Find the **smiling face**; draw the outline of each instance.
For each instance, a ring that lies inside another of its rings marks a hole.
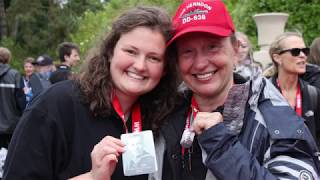
[[[237,49],[232,44],[229,37],[223,38],[204,33],[191,33],[185,35],[178,39],[176,44],[178,52],[178,63],[181,75],[183,80],[194,93],[202,97],[213,97],[218,96],[222,92],[226,90],[233,82],[233,62],[234,58],[237,58]]]
[[[297,56],[292,56],[291,52],[286,52],[279,55],[280,54],[274,54],[273,57],[274,61],[278,64],[278,71],[279,71],[290,74],[301,74],[305,73],[306,69],[306,65],[307,55],[306,55],[302,52]],[[304,48],[306,47],[304,42],[302,38],[297,36],[289,36],[281,41],[280,46],[282,50],[285,50],[295,48]]]
[[[110,70],[113,84],[118,95],[121,94],[137,98],[137,97],[150,91],[156,87],[164,73],[165,60],[164,58],[166,43],[164,38],[161,33],[155,30],[145,27],[138,27],[127,33],[122,34],[116,45],[114,49],[113,56],[111,59]]]
[[[27,77],[31,76],[34,71],[34,67],[32,63],[28,62],[24,64],[24,68],[25,76]]]

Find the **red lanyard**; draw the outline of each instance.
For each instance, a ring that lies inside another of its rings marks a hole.
[[[296,95],[296,107],[295,109],[297,114],[301,117],[302,115],[302,99],[301,92],[299,84],[298,85]]]
[[[192,97],[190,109],[189,108],[188,115],[186,121],[185,129],[190,129],[191,126],[196,116],[199,111],[198,105],[194,97]],[[184,146],[183,148],[182,146],[182,156],[184,156],[185,150]]]
[[[187,118],[186,123],[185,129],[190,128],[199,110],[198,105],[194,97],[192,97],[191,104],[188,114]]]
[[[133,106],[132,113],[132,132],[141,132],[142,130],[142,124],[140,107],[139,103],[137,103]],[[128,133],[128,129],[126,123],[125,116],[123,112],[118,98],[114,92],[113,99],[112,103],[114,108],[117,113],[121,118],[123,122],[125,132]]]
[[[296,98],[296,103],[295,110],[299,117],[300,116],[301,118],[302,114],[302,100],[301,91],[299,83],[297,83],[297,87]],[[284,97],[285,97],[285,96],[281,89],[280,84],[278,78],[277,80],[277,84],[280,89],[281,92]]]

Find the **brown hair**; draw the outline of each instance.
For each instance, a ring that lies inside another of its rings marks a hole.
[[[9,49],[4,47],[0,47],[0,63],[7,64],[10,62],[11,58],[11,53]]]
[[[34,58],[30,57],[26,57],[28,58],[24,59],[24,64],[31,63],[31,65],[34,60]]]
[[[66,55],[69,56],[71,55],[73,49],[77,51],[79,54],[80,50],[79,48],[76,44],[69,42],[64,42],[58,45],[58,52],[59,58],[61,62],[65,62],[64,56]]]
[[[252,57],[251,59],[252,45],[247,35],[242,32],[238,31],[234,33],[234,35],[237,39],[242,38],[245,40],[249,48],[249,50],[246,58],[250,59],[251,61]]]
[[[310,47],[310,53],[308,57],[307,61],[312,64],[320,65],[320,37],[317,37],[319,38],[314,39]]]
[[[146,27],[161,33],[168,42],[171,36],[171,22],[169,17],[166,12],[159,8],[155,7],[137,7],[122,14],[112,25],[111,31],[103,41],[99,48],[96,49],[86,60],[86,64],[83,68],[78,79],[79,84],[84,96],[85,101],[89,104],[89,107],[94,116],[110,116],[113,112],[111,94],[113,87],[110,71],[110,60],[113,55],[114,48],[122,35],[129,32],[138,27]],[[142,107],[143,115],[143,124],[148,123],[147,129],[148,128],[158,129],[160,121],[174,108],[177,83],[177,79],[175,61],[166,55],[165,74],[162,78],[159,83],[152,91],[140,96],[139,101]]]

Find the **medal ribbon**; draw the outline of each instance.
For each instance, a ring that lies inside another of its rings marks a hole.
[[[142,130],[141,110],[139,103],[135,103],[137,104],[134,104],[131,115],[132,121],[132,132],[141,132]],[[125,116],[123,112],[118,98],[115,93],[113,93],[113,97],[112,104],[116,112],[122,120],[123,122],[125,133],[128,133],[128,128],[126,124]]]
[[[191,105],[189,111],[188,110],[188,115],[186,121],[185,130],[188,129],[190,129],[191,125],[192,125],[194,120],[196,116],[199,111],[198,105],[194,97],[192,97],[191,101]],[[184,156],[185,150],[184,146],[183,148],[182,146],[182,156]]]
[[[297,87],[296,98],[296,103],[295,110],[297,114],[297,115],[301,117],[302,115],[302,102],[301,89],[299,83],[297,83]],[[281,92],[284,97],[285,97],[285,96],[281,89],[280,84],[278,78],[277,80],[277,84],[280,89]]]
[[[194,97],[192,97],[190,109],[188,113],[188,116],[187,117],[185,129],[190,129],[191,126],[197,114],[197,112],[199,112],[198,104],[197,103]]]

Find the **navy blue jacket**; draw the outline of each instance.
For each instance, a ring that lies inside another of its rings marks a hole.
[[[309,91],[311,85],[307,82],[299,78],[299,82],[301,90],[302,96],[302,117],[304,118],[305,122],[311,133],[315,139],[318,145],[319,148],[320,146],[320,89],[319,89],[314,86],[312,86],[316,88],[314,88],[315,94],[311,94]],[[280,91],[280,89],[277,84],[276,80],[277,76],[272,76],[271,80],[274,86]],[[316,104],[312,104],[315,103],[311,100],[316,100],[314,101],[318,103]]]

